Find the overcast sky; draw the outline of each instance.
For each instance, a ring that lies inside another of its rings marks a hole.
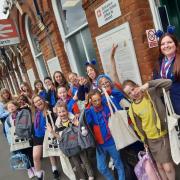
[[[0,19],[4,19],[8,16],[4,14],[3,14],[2,10],[3,12],[3,5],[5,0],[0,0]]]

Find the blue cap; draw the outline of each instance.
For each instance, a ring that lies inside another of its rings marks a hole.
[[[99,81],[101,78],[105,78],[109,80],[111,84],[112,82],[112,81],[110,77],[108,77],[110,76],[106,74],[102,74],[98,76],[97,79],[97,84],[99,87]]]

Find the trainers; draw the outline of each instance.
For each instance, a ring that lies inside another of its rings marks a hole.
[[[58,170],[54,170],[56,171],[53,171],[53,175],[54,179],[60,178],[58,177],[60,176]]]
[[[46,172],[42,171],[41,177],[37,177],[37,180],[44,180],[45,173]]]
[[[89,175],[88,180],[94,180],[94,177],[90,176]]]
[[[31,168],[27,170],[28,175],[29,179],[31,179],[35,176],[34,172]]]

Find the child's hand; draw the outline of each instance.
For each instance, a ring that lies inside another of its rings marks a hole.
[[[78,96],[77,95],[78,91],[76,91],[74,96],[73,97],[73,98],[76,102],[78,100]]]
[[[79,124],[79,114],[75,114],[75,116],[72,122],[75,126],[78,126]]]
[[[50,124],[48,122],[46,126],[46,127],[49,133],[52,133],[53,131],[53,130]]]
[[[81,86],[86,84],[87,83],[87,79],[86,79],[83,77],[79,77],[79,83]]]

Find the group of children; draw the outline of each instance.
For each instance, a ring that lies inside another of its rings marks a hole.
[[[42,80],[36,80],[34,83],[34,94],[27,83],[21,83],[21,92],[16,101],[11,99],[4,104],[7,108],[6,120],[4,121],[5,133],[9,143],[11,145],[14,134],[11,133],[12,123],[15,127],[17,132],[23,123],[28,124],[26,131],[31,132],[26,138],[30,139],[31,147],[21,150],[17,150],[27,155],[30,161],[30,165],[28,171],[29,179],[35,176],[40,180],[44,179],[45,174],[41,166],[43,147],[43,143],[46,130],[55,138],[59,140],[63,131],[70,126],[79,126],[78,120],[82,110],[85,109],[85,113],[87,128],[91,131],[96,143],[96,154],[97,168],[106,180],[113,180],[114,177],[108,166],[107,158],[112,158],[117,174],[117,179],[122,180],[128,179],[126,175],[125,170],[121,156],[121,152],[116,149],[115,142],[112,136],[108,125],[110,113],[106,98],[102,92],[103,87],[108,94],[118,110],[127,109],[130,117],[133,128],[136,132],[139,138],[149,149],[157,165],[162,180],[175,180],[175,173],[170,152],[170,148],[167,129],[165,113],[165,108],[162,99],[162,88],[169,89],[171,85],[171,80],[164,80],[160,79],[151,81],[141,86],[139,86],[131,80],[126,81],[121,85],[112,81],[110,77],[104,74],[99,75],[93,64],[87,64],[86,67],[88,78],[80,77],[75,73],[69,73],[67,77],[68,81],[60,71],[56,71],[53,76],[54,82],[49,76],[44,79],[45,89]],[[80,151],[80,153],[69,158],[70,161],[75,168],[77,173],[78,179],[86,179],[93,180],[95,177],[94,168],[92,167],[91,160],[88,154],[88,149]],[[57,167],[57,158],[53,156],[50,159],[53,174],[56,179],[61,175]],[[53,129],[49,119],[48,111],[50,111],[55,125],[55,130]],[[25,116],[25,122],[18,121],[18,118],[22,111]],[[75,171],[68,170],[72,173],[64,172],[71,180]],[[1,91],[1,97],[5,96],[2,89]],[[4,106],[0,106],[0,109],[6,108]],[[23,138],[24,133],[20,133]],[[81,168],[81,163],[84,168]],[[84,174],[84,169],[87,171]]]

